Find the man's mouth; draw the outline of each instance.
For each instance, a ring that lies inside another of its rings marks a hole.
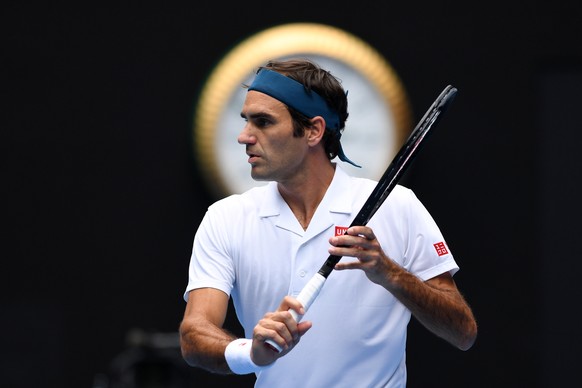
[[[251,153],[247,153],[248,157],[248,162],[252,164],[252,163],[256,162],[259,157],[259,155]]]

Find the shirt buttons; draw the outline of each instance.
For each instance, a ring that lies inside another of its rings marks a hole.
[[[301,270],[300,272],[299,270],[299,276],[301,277],[305,277],[306,273],[306,272],[305,270]]]

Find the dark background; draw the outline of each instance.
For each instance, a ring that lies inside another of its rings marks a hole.
[[[182,299],[193,234],[207,206],[214,200],[201,178],[192,147],[192,117],[199,92],[209,72],[229,49],[255,32],[286,22],[319,22],[342,28],[370,43],[388,59],[405,85],[416,122],[446,84],[454,84],[460,91],[445,123],[419,156],[404,182],[415,191],[439,223],[462,269],[455,279],[475,311],[481,330],[474,348],[462,353],[411,322],[408,351],[409,387],[561,387],[578,378],[580,270],[580,131],[579,118],[582,82],[582,1],[523,2],[500,1],[476,2],[455,1],[238,3],[190,2],[149,5],[134,1],[114,5],[15,1],[3,2],[0,18],[2,46],[1,125],[2,190],[1,213],[3,223],[0,310],[0,385],[4,387],[106,387],[116,381],[114,372],[125,365],[144,388],[147,381],[189,380],[192,387],[251,383],[248,377],[218,377],[184,366],[175,347],[175,336],[185,305]],[[236,330],[236,321],[231,316],[228,323]]]

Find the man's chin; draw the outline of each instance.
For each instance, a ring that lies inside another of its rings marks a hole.
[[[253,180],[258,182],[267,181],[269,180],[268,177],[267,177],[263,175],[251,172],[251,177]]]

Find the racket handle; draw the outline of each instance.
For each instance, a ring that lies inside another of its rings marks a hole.
[[[326,280],[326,278],[317,272],[304,287],[299,294],[296,299],[301,303],[306,313],[313,302],[316,298],[323,286]],[[272,340],[267,340],[266,342],[277,351],[281,353],[282,348]],[[296,322],[300,322],[303,316],[304,315],[300,315],[293,310],[289,310],[289,311]]]
[[[318,295],[324,284],[327,279],[317,272],[304,287],[296,298],[303,306],[306,313],[307,311]],[[289,310],[295,320],[299,323],[303,316],[298,314],[293,310]]]

